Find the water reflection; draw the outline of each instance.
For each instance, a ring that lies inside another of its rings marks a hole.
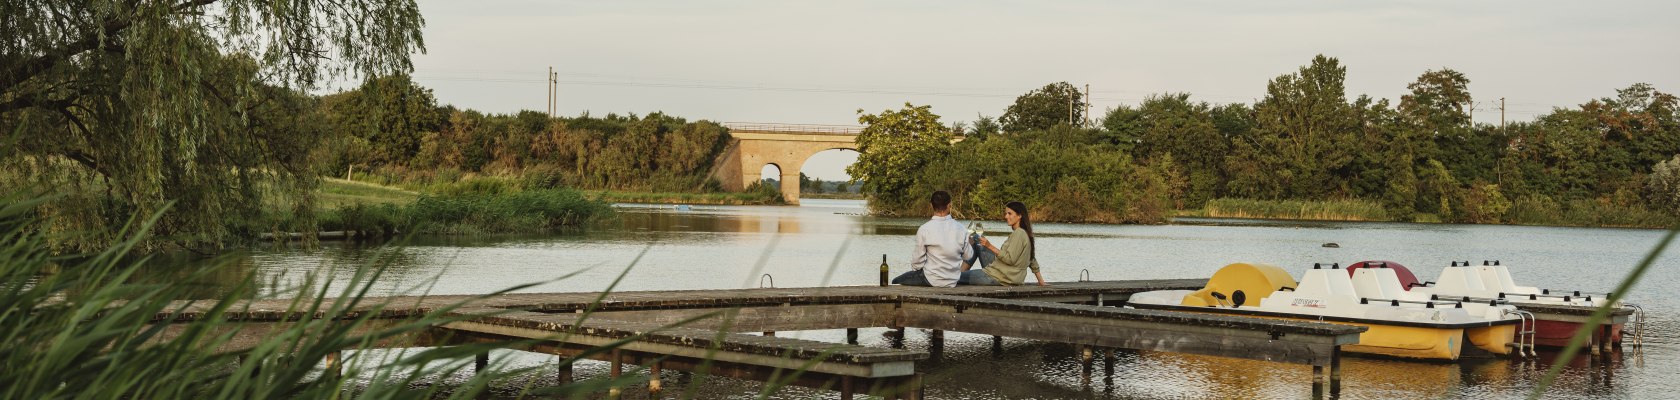
[[[341,279],[375,264],[387,267],[375,295],[415,293],[460,294],[484,293],[527,282],[547,281],[528,292],[598,291],[624,272],[620,290],[717,289],[755,287],[760,273],[771,273],[779,286],[874,285],[882,253],[887,255],[895,274],[907,267],[915,229],[926,219],[867,217],[862,202],[807,199],[802,207],[694,206],[684,212],[669,206],[624,206],[620,226],[564,235],[440,237],[413,238],[400,247],[330,243],[316,250],[291,247],[254,249],[235,258],[234,267],[212,276],[201,294],[212,298],[216,286],[252,274],[262,281],[301,286],[310,273]],[[1297,273],[1313,263],[1387,259],[1410,266],[1420,277],[1434,277],[1449,260],[1502,259],[1526,286],[1609,289],[1650,250],[1662,232],[1649,230],[1365,223],[1317,223],[1203,220],[1190,224],[1155,226],[1060,224],[1036,224],[1045,276],[1052,281],[1073,281],[1086,268],[1095,279],[1146,279],[1204,277],[1230,262],[1268,262]],[[1009,339],[994,352],[990,336],[948,333],[938,360],[922,364],[932,398],[1300,398],[1313,396],[1310,367],[1170,353],[1120,351],[1087,370],[1077,347]],[[1669,294],[1680,282],[1675,256],[1664,256],[1630,297],[1649,313],[1645,351],[1620,353],[1602,361],[1580,359],[1569,365],[1548,397],[1579,398],[1674,397],[1665,387],[1680,380],[1680,319],[1680,297]],[[1477,360],[1440,364],[1344,357],[1340,398],[1521,398],[1543,376],[1556,353],[1531,361]],[[705,383],[707,397],[742,397],[760,388],[755,382]],[[845,342],[842,331],[787,333],[814,340]],[[923,331],[911,330],[906,347],[932,350]],[[864,335],[863,345],[887,347],[891,345],[875,330]],[[830,394],[796,389],[777,398],[803,398]],[[181,278],[162,267],[156,276]],[[549,358],[533,357],[525,362],[539,365]],[[630,264],[642,250],[648,251],[637,265]],[[1336,241],[1341,248],[1320,247]]]

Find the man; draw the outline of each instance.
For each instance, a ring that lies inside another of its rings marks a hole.
[[[950,216],[951,194],[941,190],[933,193],[930,200],[934,215],[918,229],[916,246],[913,250],[911,270],[895,278],[892,283],[911,286],[955,287],[962,273],[964,261],[973,256],[968,234],[963,225]]]

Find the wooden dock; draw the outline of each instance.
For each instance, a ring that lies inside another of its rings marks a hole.
[[[933,329],[933,346],[941,349],[944,331],[961,332],[1081,345],[1088,366],[1094,349],[1113,348],[1187,353],[1312,365],[1315,385],[1339,382],[1340,345],[1356,343],[1364,328],[1344,325],[1120,308],[1132,293],[1154,290],[1200,288],[1203,280],[1139,280],[1054,283],[1050,286],[932,288],[891,286],[618,292],[610,293],[520,293],[481,298],[473,296],[396,297],[368,299],[353,312],[377,312],[378,319],[402,319],[465,301],[466,305],[451,312],[461,320],[434,327],[427,337],[388,346],[431,346],[514,339],[530,339],[523,350],[611,362],[613,376],[618,376],[626,363],[650,370],[649,392],[660,392],[659,372],[666,369],[765,381],[776,379],[800,386],[839,391],[843,399],[859,392],[891,398],[919,398],[923,382],[914,365],[930,356],[928,352],[901,349],[904,328]],[[285,323],[287,300],[252,301],[247,309],[229,316],[250,324]],[[847,344],[775,337],[777,331],[847,329]],[[857,328],[898,328],[893,349],[857,345]],[[562,382],[570,381],[571,369],[564,366],[558,373]],[[190,312],[172,316],[179,321],[196,318]],[[611,351],[592,350],[616,343],[622,345]]]

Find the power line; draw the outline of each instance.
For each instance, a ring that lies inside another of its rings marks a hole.
[[[570,74],[553,70],[544,81],[526,78],[469,77],[447,76],[415,76],[415,78],[436,81],[523,84],[542,82],[550,85],[550,109],[558,111],[558,85],[658,88],[749,91],[799,93],[848,94],[953,97],[968,98],[1014,99],[1020,95],[998,91],[989,93],[975,90],[907,90],[761,85],[756,84],[738,85],[691,83],[671,83],[597,80],[563,80],[559,76],[576,76],[588,74]],[[1095,102],[1141,103],[1150,97],[1095,97],[1092,93],[1134,93],[1138,92],[1090,90],[1086,94],[1087,106]],[[1557,106],[1542,110],[1521,108],[1504,110],[1507,114],[1528,115],[1542,115],[1552,112]],[[1477,110],[1475,103],[1470,103],[1468,112],[1493,112],[1490,110]],[[1253,104],[1259,100],[1245,99],[1229,103]],[[1512,105],[1533,104],[1529,103],[1507,103]]]
[[[987,98],[1014,98],[1018,96],[1013,94],[945,91],[921,91],[808,87],[728,85],[698,84],[578,80],[557,80],[553,82],[574,85],[667,88],[707,89],[730,90],[854,94],[876,94]],[[495,83],[535,83],[537,80],[516,78],[480,78],[458,77],[416,76],[417,79],[440,81]],[[1140,101],[1144,98],[1112,98],[1093,98],[1093,100],[1114,101]]]

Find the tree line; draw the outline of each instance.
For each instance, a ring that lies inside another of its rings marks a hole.
[[[1654,167],[1680,154],[1680,113],[1675,96],[1638,83],[1575,107],[1558,107],[1532,121],[1501,125],[1471,123],[1469,78],[1447,67],[1422,73],[1397,104],[1363,95],[1350,98],[1344,86],[1347,71],[1336,58],[1319,55],[1298,70],[1269,80],[1266,95],[1255,103],[1211,104],[1181,92],[1152,95],[1140,104],[1112,108],[1093,126],[1082,126],[1083,97],[1070,83],[1055,83],[1020,96],[1000,117],[946,125],[926,106],[907,105],[902,109],[861,115],[863,156],[849,171],[863,183],[878,213],[919,214],[921,193],[949,189],[978,216],[995,216],[1005,200],[1022,200],[1052,220],[1102,222],[1161,222],[1178,210],[1197,209],[1216,199],[1347,201],[1369,202],[1392,221],[1439,220],[1447,222],[1667,226],[1676,212],[1674,172],[1680,161]]]

